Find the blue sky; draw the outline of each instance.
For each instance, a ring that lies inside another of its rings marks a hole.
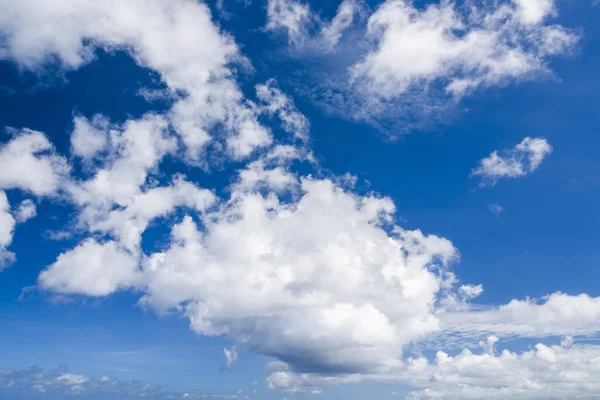
[[[339,399],[595,398],[599,393],[600,292],[598,288],[600,165],[598,160],[600,84],[599,6],[590,1],[528,0],[491,2],[301,1],[290,0],[197,2],[193,0],[110,2],[0,2],[7,15],[0,17],[0,289],[0,397],[9,399],[162,398]]]

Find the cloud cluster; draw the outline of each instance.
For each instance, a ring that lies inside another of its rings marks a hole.
[[[471,171],[471,176],[482,178],[480,186],[486,186],[495,185],[499,179],[506,178],[515,178],[522,177],[536,170],[541,164],[544,159],[552,153],[552,147],[545,138],[533,138],[527,137],[514,148],[505,150],[499,155],[497,151],[493,151],[489,156],[480,160],[480,165]]]
[[[590,399],[595,398],[600,391],[600,385],[595,377],[599,375],[600,345],[572,345],[567,341],[561,345],[549,346],[538,343],[531,350],[518,353],[505,350],[496,355],[488,351],[481,354],[475,354],[467,349],[454,357],[440,351],[432,362],[422,357],[408,360],[402,381],[423,389],[409,393],[406,399],[530,399],[534,398],[553,399],[575,398]]]
[[[96,48],[128,51],[140,65],[158,72],[174,102],[170,111],[164,118],[178,134],[185,145],[186,156],[199,163],[207,146],[214,141],[222,142],[231,156],[241,158],[248,156],[255,148],[268,145],[272,139],[269,131],[259,124],[251,105],[245,101],[235,80],[232,65],[244,62],[233,39],[220,31],[212,21],[208,6],[193,0],[109,1],[96,2],[71,0],[59,3],[35,0],[20,2],[1,0],[0,5],[4,11],[0,17],[0,28],[3,33],[0,43],[0,58],[13,60],[26,67],[33,69],[40,69],[49,61],[57,59],[64,68],[74,69],[93,60]],[[213,137],[210,132],[223,132],[219,137]]]
[[[108,398],[118,400],[145,399],[149,398],[158,400],[177,399],[193,400],[198,399],[227,399],[236,400],[249,399],[244,393],[228,394],[190,393],[176,393],[164,390],[159,386],[149,384],[142,381],[129,380],[125,381],[107,376],[97,379],[84,375],[71,373],[67,367],[63,365],[55,369],[46,371],[39,367],[34,366],[24,370],[12,370],[0,369],[0,395],[10,398],[44,399],[73,398],[81,399],[100,400]]]
[[[479,89],[540,78],[552,74],[548,64],[553,56],[570,54],[578,40],[577,34],[559,25],[551,24],[550,19],[557,15],[557,8],[552,0],[522,0],[491,2],[461,2],[447,1],[421,6],[406,0],[387,0],[371,11],[363,2],[346,0],[341,4],[335,17],[329,22],[322,21],[319,16],[310,12],[307,17],[308,6],[293,0],[277,0],[278,4],[284,3],[291,9],[303,9],[303,18],[294,19],[294,55],[298,60],[310,48],[308,60],[321,56],[324,64],[343,65],[343,69],[315,67],[313,63],[307,66],[307,78],[315,77],[308,88],[301,84],[299,90],[330,111],[348,118],[365,121],[387,131],[393,126],[395,131],[405,131],[433,119],[442,118],[463,97]],[[268,13],[268,26],[277,23],[279,16]],[[402,123],[390,121],[389,115]]]
[[[397,225],[393,200],[381,195],[356,191],[350,178],[326,176],[317,167],[311,175],[296,167],[317,164],[310,150],[310,122],[273,80],[255,86],[255,99],[245,98],[237,85],[234,63],[245,63],[233,39],[213,23],[207,6],[194,0],[75,1],[51,2],[36,0],[17,2],[0,0],[0,56],[32,69],[43,69],[50,61],[72,70],[93,60],[96,48],[127,51],[140,65],[158,72],[173,103],[164,114],[149,112],[135,119],[115,122],[102,115],[74,117],[69,158],[60,156],[42,133],[21,128],[0,150],[0,251],[7,260],[15,223],[35,216],[34,202],[24,203],[13,212],[3,190],[20,190],[41,200],[55,197],[75,208],[73,225],[81,242],[61,254],[39,274],[38,287],[55,293],[101,297],[128,289],[140,294],[140,304],[159,313],[176,312],[188,318],[192,329],[201,335],[226,335],[250,351],[272,357],[268,385],[281,390],[320,390],[326,385],[367,379],[400,381],[422,389],[413,395],[459,398],[467,387],[471,393],[499,393],[517,398],[544,384],[539,371],[564,385],[562,395],[582,393],[584,375],[554,376],[572,362],[581,371],[598,357],[595,346],[549,347],[541,344],[530,352],[494,354],[494,340],[486,342],[484,355],[465,352],[453,357],[440,352],[434,361],[408,355],[407,348],[434,340],[442,347],[459,341],[469,346],[492,334],[505,338],[597,334],[600,300],[586,296],[551,295],[542,303],[516,300],[502,307],[476,309],[470,302],[484,291],[481,285],[461,285],[450,269],[459,252],[448,239]],[[546,0],[501,3],[492,9],[472,7],[467,15],[448,2],[419,9],[409,3],[387,0],[369,17],[368,34],[374,45],[352,68],[353,88],[368,101],[386,101],[436,82],[453,95],[544,70],[547,56],[565,51],[576,38],[559,26],[544,25],[556,8]],[[502,158],[495,153],[474,174],[493,178],[535,170],[551,150],[543,139],[527,139]],[[166,161],[188,169],[233,161],[236,171],[226,191],[218,192],[180,174],[163,174]],[[287,0],[269,1],[270,29],[284,29],[295,43],[309,14],[307,6]],[[316,22],[319,38],[331,52],[354,22],[362,3],[345,0],[332,22]],[[45,375],[35,374],[53,390],[104,389],[112,380],[96,380],[64,372]],[[174,221],[167,243],[151,249],[143,246],[144,233],[152,223],[168,217]],[[277,138],[261,120],[276,120],[286,134]],[[237,360],[236,347],[224,351],[228,368]],[[496,373],[504,367],[522,373],[511,380]],[[13,382],[19,373],[4,371],[0,382]],[[393,84],[383,87],[380,75]]]
[[[380,378],[385,381],[405,384],[418,389],[408,392],[405,398],[410,399],[529,399],[534,398],[553,399],[576,398],[593,399],[600,390],[595,376],[599,373],[598,362],[600,355],[600,345],[573,345],[569,339],[558,345],[549,346],[539,343],[529,350],[518,353],[505,350],[499,352],[495,350],[496,339],[491,337],[484,351],[473,352],[467,349],[453,356],[439,350],[432,360],[422,357],[409,357],[405,363],[393,373]],[[307,374],[291,374],[281,370],[277,375],[272,375],[269,381],[272,387],[293,391],[302,389],[307,390],[335,383],[357,381],[355,376],[337,376],[327,379]]]
[[[575,335],[592,336],[600,332],[600,298],[591,297],[586,294],[572,296],[558,292],[545,297],[540,300],[531,299],[519,300],[513,300],[505,305],[489,309],[472,309],[468,312],[449,312],[442,316],[444,331],[449,334],[453,333],[466,336],[493,334],[502,337],[526,337],[539,338],[549,336]]]
[[[56,154],[53,146],[42,133],[26,129],[21,132],[9,129],[9,133],[14,135],[8,143],[0,145],[0,199],[0,271],[10,266],[16,259],[16,255],[8,249],[12,241],[16,224],[24,222],[36,215],[36,207],[32,200],[28,199],[21,202],[16,210],[11,209],[5,190],[17,189],[40,197],[55,196],[59,190],[64,177],[69,171],[67,160]]]

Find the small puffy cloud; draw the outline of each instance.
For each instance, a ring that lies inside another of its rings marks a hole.
[[[65,175],[69,170],[68,164],[64,158],[55,154],[53,146],[43,133],[26,129],[16,132],[14,137],[7,143],[0,146],[0,189],[20,189],[40,196],[56,194]]]
[[[227,149],[234,157],[245,158],[257,148],[267,146],[272,141],[269,132],[258,123],[256,114],[245,99],[234,78],[234,67],[245,63],[231,36],[223,33],[213,21],[209,7],[201,2],[186,0],[135,0],[131,1],[109,0],[98,3],[69,0],[60,3],[39,1],[33,7],[31,2],[0,1],[3,11],[0,17],[0,31],[2,35],[0,58],[12,60],[29,69],[42,69],[49,63],[58,61],[64,69],[75,69],[93,60],[96,47],[119,50],[127,49],[139,65],[157,71],[167,88],[167,93],[175,102],[165,117],[183,142],[188,159],[200,163],[209,142],[227,142]],[[85,158],[102,149],[105,124],[102,120],[89,121],[76,119],[76,136],[72,142],[74,152]]]
[[[562,293],[554,293],[538,301],[532,299],[520,300],[513,300],[507,304],[487,309],[475,309],[459,312],[452,312],[442,315],[442,330],[448,333],[468,339],[478,335],[492,334],[502,337],[528,337],[539,338],[549,336],[580,335],[593,335],[600,331],[600,298],[595,298],[585,294],[573,296]]]
[[[495,185],[498,180],[504,178],[515,178],[522,177],[536,170],[547,156],[551,154],[553,147],[543,138],[533,138],[527,137],[513,149],[506,149],[500,154],[496,151],[492,152],[489,156],[481,160],[478,167],[472,170],[471,176],[478,177],[482,179],[480,186],[484,186]]]
[[[516,0],[514,1],[517,6],[517,11],[522,21],[527,24],[537,24],[544,20],[547,17],[556,13],[555,5],[553,0]]]
[[[17,222],[21,223],[33,218],[37,215],[37,211],[35,203],[31,199],[26,199],[21,202],[18,207],[15,213],[15,217]]]
[[[543,20],[553,11],[553,2],[545,0],[523,0],[516,3],[502,2],[495,8],[469,7],[466,15],[452,2],[434,3],[422,9],[402,0],[387,0],[369,18],[368,33],[376,44],[375,48],[353,68],[353,77],[359,81],[364,80],[367,90],[389,98],[401,95],[416,86],[439,81],[443,84],[444,90],[456,96],[461,96],[474,88],[501,84],[507,80],[518,79],[546,71],[545,59],[555,54],[567,51],[577,38],[558,26],[542,26]],[[542,2],[551,6],[541,6]]]
[[[540,371],[566,387],[560,396],[578,395],[583,389],[580,372],[597,355],[597,348],[572,345],[556,348],[542,344],[528,352],[498,354],[498,338],[597,334],[598,298],[553,294],[541,303],[515,300],[501,307],[474,307],[468,302],[482,293],[482,285],[460,285],[449,267],[459,254],[449,239],[397,226],[391,198],[355,192],[350,178],[295,173],[291,166],[293,162],[314,161],[308,147],[309,122],[272,80],[256,87],[256,102],[247,100],[237,85],[234,67],[243,61],[234,40],[214,25],[207,5],[191,0],[145,0],[89,2],[17,2],[1,1],[0,30],[3,40],[0,56],[35,70],[53,61],[70,70],[93,60],[95,48],[126,49],[140,65],[158,72],[173,106],[162,115],[150,113],[117,125],[101,115],[75,118],[69,159],[86,167],[82,176],[68,176],[69,168],[42,133],[24,130],[0,149],[0,166],[17,166],[19,175],[0,167],[0,189],[18,188],[42,197],[59,192],[75,209],[76,232],[84,237],[79,244],[63,253],[38,276],[39,287],[53,292],[98,297],[129,289],[141,294],[140,303],[159,312],[173,311],[189,319],[192,330],[203,335],[226,335],[250,351],[276,359],[269,367],[268,386],[283,390],[320,392],[325,385],[369,379],[402,382],[415,387],[414,397],[425,393],[457,399],[465,387],[485,398],[500,387],[504,397],[530,393],[546,384]],[[360,109],[362,118],[434,86],[452,101],[475,89],[533,77],[545,72],[549,56],[566,52],[577,39],[570,31],[545,22],[557,11],[545,0],[502,2],[464,9],[449,1],[420,8],[398,0],[387,0],[369,17],[367,36],[356,47],[365,51],[348,58],[351,76],[344,75],[343,94],[353,96],[354,106],[343,110],[351,115]],[[284,31],[295,45],[307,37],[334,59],[361,10],[360,2],[344,1],[332,21],[326,23],[311,15],[307,5],[291,0],[270,0],[268,30]],[[178,174],[165,179],[164,160],[181,161],[185,167],[212,165],[206,149],[220,161],[244,162],[221,197]],[[63,371],[26,373],[29,389],[80,393],[106,387],[131,385],[108,378],[95,379]],[[527,139],[489,168],[497,179],[520,168],[527,173],[537,168],[552,148],[542,139]],[[441,351],[435,359],[409,357],[411,347],[428,343],[452,348],[458,342],[483,347],[484,355],[465,351],[453,357]],[[152,251],[142,246],[143,234],[154,220],[168,216],[174,220],[169,238]],[[0,250],[10,244],[15,222],[7,202],[0,202]],[[289,134],[277,139],[258,120],[263,115],[276,116]],[[582,363],[575,376],[553,376],[552,363]],[[128,393],[132,397],[161,398],[155,389],[144,386]],[[224,350],[226,368],[237,361],[236,346]],[[1,371],[0,382],[15,382],[15,371]],[[195,394],[183,394],[184,398],[203,398]]]
[[[108,140],[108,136],[109,122],[107,118],[99,114],[94,116],[91,121],[81,116],[74,118],[74,129],[70,138],[71,139],[72,153],[77,156],[81,157],[85,159],[90,159],[106,148]]]
[[[497,351],[499,339],[493,335],[482,341],[483,352],[465,349],[453,356],[443,351],[438,351],[432,360],[423,356],[407,358],[404,364],[389,373],[385,373],[376,378],[386,382],[402,383],[408,390],[404,398],[409,399],[440,399],[444,400],[491,399],[524,400],[534,398],[542,398],[552,400],[560,400],[566,398],[587,398],[590,394],[600,392],[600,386],[594,377],[600,372],[597,361],[600,354],[600,345],[576,345],[567,341],[560,345],[547,345],[539,343],[529,350],[520,352],[512,352],[507,350]],[[317,391],[328,385],[357,382],[357,375],[342,374],[331,376],[315,373],[297,373],[278,365],[272,365],[275,370],[267,379],[267,383],[271,388],[290,392],[307,391]]]
[[[224,370],[230,370],[234,364],[238,361],[238,355],[236,346],[232,346],[230,349],[225,348],[223,351],[225,358],[225,363],[222,368],[222,372]]]

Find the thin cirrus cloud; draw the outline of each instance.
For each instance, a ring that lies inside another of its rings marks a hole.
[[[552,153],[553,149],[545,138],[533,138],[527,137],[512,149],[507,149],[501,152],[495,151],[488,156],[479,161],[479,166],[472,170],[471,177],[481,177],[480,186],[494,186],[500,179],[507,178],[516,178],[523,177],[536,170],[546,158]]]
[[[515,300],[507,305],[480,310],[470,304],[484,289],[478,284],[461,284],[451,269],[460,254],[449,239],[401,227],[396,220],[393,200],[377,193],[360,193],[348,178],[322,175],[317,164],[313,174],[295,172],[294,165],[315,166],[310,146],[310,123],[273,79],[259,84],[247,99],[236,81],[235,66],[246,63],[232,36],[217,28],[206,5],[192,0],[21,2],[0,1],[2,42],[0,56],[37,71],[53,62],[70,71],[94,60],[96,48],[125,49],[138,63],[159,73],[174,101],[169,110],[119,122],[101,114],[92,117],[74,116],[69,157],[58,154],[45,134],[22,128],[0,150],[0,172],[16,166],[24,173],[0,175],[0,189],[22,191],[42,202],[57,199],[74,207],[77,244],[61,254],[38,275],[38,288],[58,294],[104,297],[123,290],[140,294],[139,304],[160,313],[175,312],[189,319],[192,330],[204,336],[226,335],[251,352],[272,357],[267,384],[280,391],[320,391],[332,384],[368,380],[401,382],[413,387],[412,397],[471,398],[530,398],[541,385],[550,399],[582,394],[587,368],[598,355],[598,346],[571,344],[552,346],[542,343],[528,351],[495,353],[493,335],[508,343],[514,338],[529,337],[547,341],[563,335],[596,336],[598,298],[553,294],[543,303]],[[435,80],[453,97],[474,89],[545,72],[547,57],[564,52],[577,38],[563,27],[544,24],[557,10],[549,1],[503,3],[492,9],[478,9],[465,16],[450,2],[417,9],[411,4],[388,0],[370,15],[366,30],[372,45],[367,53],[352,62],[352,87],[371,104],[387,104]],[[180,174],[160,175],[166,159],[188,168],[212,168],[235,162],[229,190],[223,195]],[[353,25],[358,3],[345,1],[331,23],[316,24],[328,52],[343,44],[343,34]],[[304,8],[281,0],[269,2],[268,12],[282,14],[269,28],[303,36]],[[510,171],[536,169],[549,151],[531,138],[503,160]],[[173,218],[168,242],[151,252],[141,245],[149,224]],[[458,345],[469,349],[453,357],[442,351],[433,360],[411,354],[408,348],[434,341],[441,349]],[[0,218],[7,218],[0,249],[8,253],[15,222],[8,200],[1,204]],[[416,62],[403,69],[391,57],[388,46],[396,40]],[[90,391],[92,379],[56,375],[51,382]],[[432,43],[426,52],[411,53],[410,42],[417,37]],[[278,138],[261,121],[266,117],[286,133]],[[230,368],[237,359],[236,347],[223,352]],[[575,374],[550,374],[566,365],[573,366]],[[393,83],[386,89],[377,80],[381,72]],[[501,171],[493,162],[490,171]],[[559,323],[567,315],[569,324]]]

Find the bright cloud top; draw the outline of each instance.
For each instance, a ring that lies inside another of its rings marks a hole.
[[[499,155],[497,151],[492,152],[489,156],[481,160],[479,166],[472,171],[471,175],[481,177],[482,180],[480,186],[495,185],[499,179],[506,178],[516,178],[525,176],[534,171],[540,166],[544,159],[552,153],[553,147],[543,138],[533,138],[527,137],[514,148],[505,150]]]

